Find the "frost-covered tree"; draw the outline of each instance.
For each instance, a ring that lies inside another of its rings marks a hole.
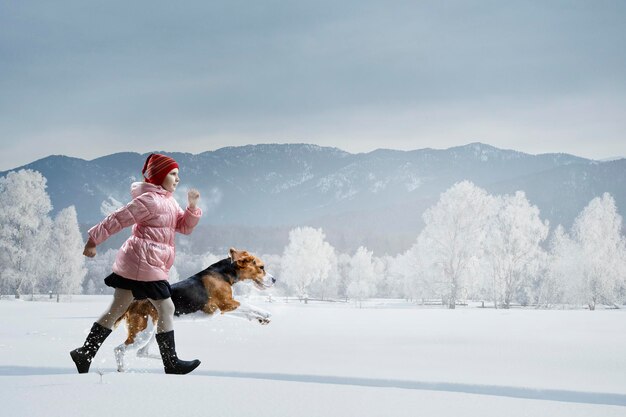
[[[438,203],[423,214],[425,226],[418,238],[416,249],[420,255],[422,273],[429,279],[433,287],[438,286],[443,300],[447,303],[449,308],[455,308],[457,300],[467,289],[475,275],[477,260],[481,255],[488,220],[494,209],[494,200],[482,189],[467,180],[454,185],[440,196]]]
[[[115,260],[117,252],[117,249],[110,249],[102,253],[99,252],[94,258],[86,259],[85,265],[87,269],[87,275],[83,284],[83,292],[87,291],[88,288],[96,294],[108,293],[112,293],[112,289],[104,284],[104,279],[112,273],[112,266]]]
[[[93,281],[94,280],[88,279],[84,284],[83,294],[93,295],[96,294],[96,287]]]
[[[220,256],[209,251],[208,251],[202,255],[202,263],[203,267],[202,270],[225,258],[222,256]]]
[[[367,248],[361,246],[357,250],[355,254],[350,261],[350,268],[348,274],[349,283],[347,291],[349,296],[355,300],[361,306],[363,300],[371,297],[375,290],[375,285],[376,271],[375,264],[372,258],[373,252],[367,250]]]
[[[397,255],[388,265],[387,270],[387,274],[391,283],[392,293],[395,297],[399,297],[408,300],[416,300],[439,296],[441,292],[433,292],[429,285],[431,281],[427,281],[423,270],[423,266],[419,258],[418,245],[414,244],[410,249],[403,253]]]
[[[176,257],[173,265],[176,269],[177,279],[183,280],[205,269],[216,262],[226,257],[227,256],[219,257],[211,252],[207,252],[203,254],[194,254],[186,251],[190,248],[186,248],[187,250],[177,250]],[[172,276],[170,276],[171,281]]]
[[[394,257],[385,254],[382,258],[375,258],[376,265],[375,265],[377,277],[375,281],[376,287],[375,295],[382,298],[393,297],[395,292],[396,284],[394,277],[392,275],[393,265],[395,261]]]
[[[331,257],[331,265],[328,276],[325,280],[321,280],[315,281],[310,285],[310,293],[316,296],[323,300],[335,297],[339,294],[339,285],[342,284],[339,272],[338,260],[336,256]]]
[[[58,294],[73,294],[81,292],[81,285],[85,276],[87,271],[85,267],[85,258],[82,254],[84,243],[79,228],[76,211],[74,205],[60,211],[55,218],[49,243],[48,250],[50,262],[53,266],[48,279],[44,280],[46,286],[42,289]]]
[[[17,298],[26,291],[34,292],[39,280],[50,271],[50,260],[43,256],[49,237],[51,221],[48,215],[52,208],[51,202],[46,190],[46,179],[38,172],[31,170],[21,170],[17,172],[9,172],[6,177],[0,178],[0,286],[3,293],[14,293]]]
[[[336,266],[337,282],[337,295],[347,300],[348,296],[348,288],[349,282],[348,273],[350,269],[350,265],[351,257],[349,254],[342,253],[337,256]]]
[[[523,192],[519,191],[514,194],[495,198],[497,209],[488,222],[488,228],[484,244],[485,250],[484,259],[488,265],[487,269],[490,273],[489,286],[493,297],[494,307],[500,305],[505,308],[509,308],[514,297],[524,297],[525,300],[517,300],[523,302],[529,298],[533,280],[542,265],[543,253],[540,245],[547,237],[549,230],[548,222],[541,221],[538,208],[530,204]]]
[[[573,288],[579,299],[588,305],[590,310],[594,310],[598,303],[611,304],[616,303],[618,294],[623,278],[626,273],[625,256],[626,251],[624,238],[621,234],[622,219],[617,210],[614,199],[608,192],[601,197],[594,198],[583,210],[576,219],[572,228],[572,233],[574,240],[578,246],[577,254],[578,258],[577,267],[573,274]]]
[[[575,243],[560,224],[554,231],[550,240],[549,249],[547,256],[547,267],[544,275],[537,289],[537,301],[539,306],[550,307],[558,303],[562,303],[569,298],[568,290],[571,288],[570,282],[576,271],[578,260],[578,247]]]
[[[408,300],[411,298],[407,292],[408,287],[405,283],[407,275],[406,268],[403,267],[405,262],[406,253],[402,253],[390,258],[387,264],[387,278],[389,282],[389,296],[396,298],[403,298]]]
[[[323,282],[327,280],[331,271],[335,256],[334,249],[329,243],[325,241],[325,236],[322,229],[316,229],[309,227],[299,227],[290,231],[289,236],[289,244],[285,249],[283,254],[281,263],[282,277],[287,285],[301,297],[308,296],[309,287],[315,282]]]

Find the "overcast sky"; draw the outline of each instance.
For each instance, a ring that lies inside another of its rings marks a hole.
[[[596,159],[626,155],[626,1],[379,1],[236,1],[14,1],[0,0],[0,170],[14,168],[54,153],[90,159],[115,152],[163,150],[197,153],[232,145],[303,142],[336,147],[352,152],[365,152],[380,148],[406,149],[445,148],[477,141],[530,153],[563,152]]]

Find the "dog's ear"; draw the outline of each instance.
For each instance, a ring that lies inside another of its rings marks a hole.
[[[238,268],[244,268],[248,264],[255,261],[253,257],[246,251],[237,251],[233,248],[231,248],[231,259],[233,263],[235,263]]]
[[[238,252],[235,248],[231,247],[229,250],[229,252],[231,260],[233,263],[237,261],[241,256],[241,252]]]

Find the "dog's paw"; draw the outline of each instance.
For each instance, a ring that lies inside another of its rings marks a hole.
[[[265,325],[270,323],[271,319],[271,314],[267,312],[263,311],[255,311],[254,314],[253,319],[260,323],[261,325]]]

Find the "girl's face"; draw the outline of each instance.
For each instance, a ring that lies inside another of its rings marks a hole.
[[[173,193],[175,191],[176,187],[180,181],[180,179],[178,175],[180,169],[176,168],[175,168],[168,173],[164,180],[162,184],[162,187],[166,190]]]

